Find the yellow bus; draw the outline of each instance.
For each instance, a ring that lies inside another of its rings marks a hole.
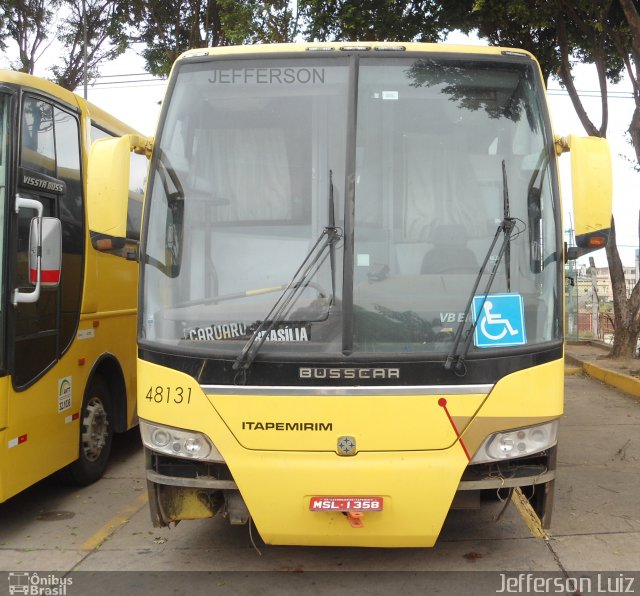
[[[234,524],[252,523],[269,544],[377,546],[433,546],[450,508],[478,506],[486,493],[521,491],[546,527],[551,515],[558,421],[563,411],[563,326],[564,246],[557,157],[571,150],[576,257],[606,244],[611,213],[610,153],[605,139],[553,136],[539,65],[529,53],[513,49],[422,44],[330,43],[201,49],[185,53],[174,65],[155,140],[142,147],[136,138],[95,144],[91,171],[102,172],[131,147],[152,153],[142,232],[138,344],[138,403],[153,524],[157,526],[222,513]]]
[[[114,432],[124,432],[137,422],[136,406],[135,335],[137,288],[137,263],[142,191],[147,163],[143,156],[132,157],[132,192],[111,199],[129,206],[129,232],[120,238],[95,234],[88,223],[93,198],[87,194],[88,149],[95,139],[135,133],[133,129],[70,92],[47,81],[21,73],[0,70],[0,230],[2,250],[0,332],[0,503],[60,469],[71,481],[85,485],[100,477],[106,466]]]

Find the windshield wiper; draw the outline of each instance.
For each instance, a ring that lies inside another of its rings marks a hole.
[[[503,190],[503,221],[504,221],[510,218],[510,210],[508,186],[505,159],[502,162]],[[506,282],[507,292],[511,292],[511,251],[510,242],[506,242],[504,255],[505,263]]]
[[[516,219],[509,216],[509,204],[507,179],[505,162],[503,159],[502,163],[503,181],[503,202],[504,216],[497,229],[477,275],[463,314],[462,323],[458,326],[454,340],[454,344],[443,365],[445,370],[451,370],[462,377],[466,372],[465,360],[477,325],[480,318],[479,314],[469,330],[460,354],[458,354],[458,350],[467,319],[469,315],[476,292],[499,237],[502,232],[503,239],[488,280],[482,295],[482,300],[478,312],[481,313],[490,291],[499,266],[504,255],[508,291],[510,291],[510,243],[511,235],[515,227]]]
[[[159,149],[157,160],[157,173],[165,194],[167,205],[167,226],[165,244],[165,263],[148,254],[144,255],[145,263],[158,269],[169,277],[175,277],[179,274],[182,251],[182,247],[184,216],[184,206],[185,192],[179,176],[171,164],[165,152]]]
[[[241,384],[246,381],[246,372],[251,366],[256,356],[272,330],[285,319],[298,298],[302,290],[307,288],[327,257],[330,256],[332,292],[329,307],[333,306],[335,299],[335,245],[343,233],[341,229],[335,226],[335,209],[333,192],[332,173],[330,169],[329,176],[330,187],[329,192],[329,224],[322,231],[312,248],[307,254],[296,272],[264,318],[256,328],[245,344],[232,366],[233,370],[237,371],[236,378],[236,383]]]

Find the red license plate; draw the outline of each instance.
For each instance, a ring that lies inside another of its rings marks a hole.
[[[374,512],[383,510],[383,497],[326,497],[316,496],[311,498],[309,509],[313,511],[356,512]]]

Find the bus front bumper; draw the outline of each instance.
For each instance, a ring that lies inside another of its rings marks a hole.
[[[361,453],[347,459],[330,453],[288,452],[251,452],[247,458],[235,462],[232,479],[215,478],[212,474],[189,478],[161,474],[152,469],[155,455],[147,450],[149,492],[152,517],[156,525],[166,525],[172,521],[210,517],[219,511],[226,511],[232,523],[243,523],[250,514],[264,542],[276,545],[397,547],[432,547],[440,532],[468,462],[460,445],[448,449],[432,452]],[[355,509],[351,512],[314,508],[311,503],[319,500],[326,503],[356,503],[355,508],[365,506],[366,510]],[[246,514],[242,509],[242,503],[246,504]]]

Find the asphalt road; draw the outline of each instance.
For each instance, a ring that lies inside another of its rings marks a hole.
[[[150,524],[143,473],[143,461],[137,430],[117,439],[111,464],[103,480],[81,490],[59,485],[54,478],[45,480],[0,506],[0,594],[47,594],[69,596],[95,594],[331,594],[347,591],[354,594],[408,594],[582,593],[640,593],[640,401],[578,374],[566,377],[566,414],[561,423],[558,476],[552,527],[548,535],[541,534],[515,504],[492,503],[479,511],[452,511],[434,549],[386,549],[277,547],[265,545],[247,526],[232,527],[222,518],[185,522],[172,529],[154,529]]]

